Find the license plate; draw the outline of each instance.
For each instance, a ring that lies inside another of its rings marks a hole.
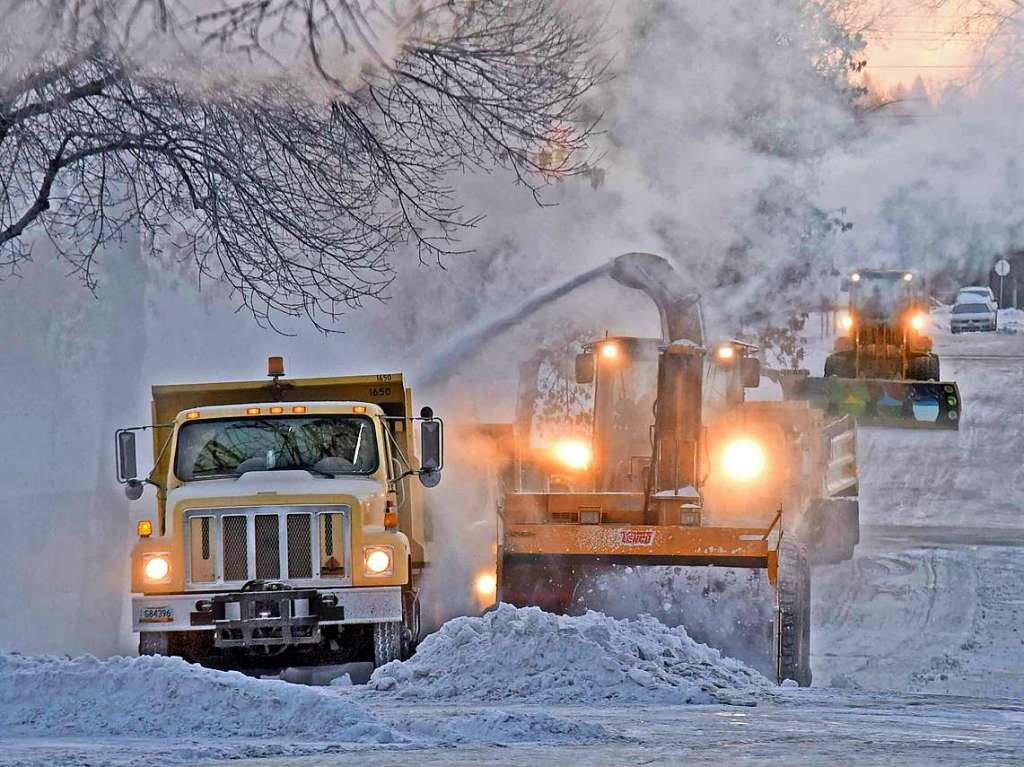
[[[172,623],[174,620],[174,608],[171,606],[148,606],[141,609],[139,622],[148,624],[161,623]]]

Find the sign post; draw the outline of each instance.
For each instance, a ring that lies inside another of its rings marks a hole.
[[[999,308],[1002,309],[1004,305],[1003,294],[1003,286],[1004,278],[1010,271],[1010,263],[1005,259],[999,259],[994,266],[994,270],[1000,278],[999,283]]]

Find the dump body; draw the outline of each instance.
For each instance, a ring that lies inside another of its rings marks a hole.
[[[180,654],[211,665],[236,667],[246,658],[290,657],[300,650],[326,661],[357,655],[355,645],[372,647],[377,663],[393,659],[414,642],[418,626],[417,581],[427,560],[423,505],[419,485],[400,476],[414,471],[412,396],[399,373],[367,376],[153,386],[154,467],[147,481],[157,486],[157,519],[146,520],[132,554],[133,628],[141,633],[141,652]]]

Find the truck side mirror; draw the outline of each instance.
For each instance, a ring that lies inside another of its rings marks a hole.
[[[741,379],[743,388],[756,388],[760,385],[761,369],[760,360],[755,357],[744,357],[741,361]]]
[[[591,384],[594,379],[594,356],[592,352],[585,352],[576,355],[575,362],[575,380],[577,384]]]
[[[420,480],[425,487],[434,487],[440,482],[443,465],[443,426],[440,420],[433,418],[433,413],[428,408],[424,408],[421,424],[421,468],[419,472]]]
[[[116,435],[117,449],[117,470],[119,482],[125,482],[137,478],[136,440],[134,432],[125,430],[119,430]]]

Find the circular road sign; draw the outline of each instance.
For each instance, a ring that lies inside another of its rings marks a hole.
[[[1010,271],[1010,266],[1009,262],[1005,259],[1000,259],[995,263],[994,268],[997,275],[1001,277],[1006,276]]]

